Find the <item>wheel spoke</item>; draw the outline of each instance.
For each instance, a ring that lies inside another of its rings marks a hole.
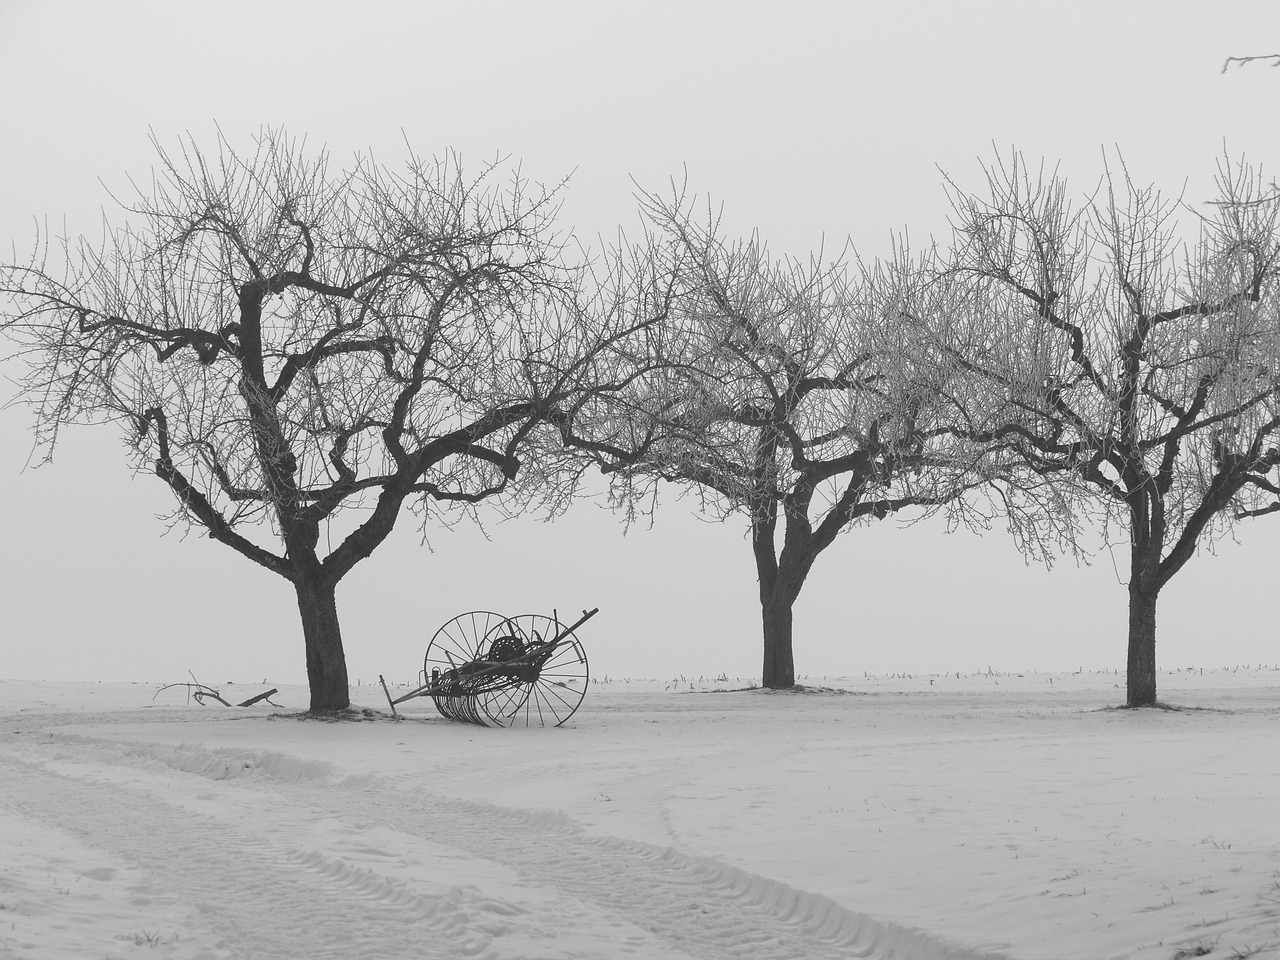
[[[446,718],[483,725],[501,726],[563,724],[577,711],[590,681],[585,651],[575,635],[566,636],[548,653],[545,646],[563,630],[564,625],[554,618],[533,614],[508,617],[489,611],[475,611],[455,617],[436,632],[426,650],[423,675],[429,684],[434,669],[447,681],[433,698],[439,712]],[[463,671],[448,682],[450,671]]]

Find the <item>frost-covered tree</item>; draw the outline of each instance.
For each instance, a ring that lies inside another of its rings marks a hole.
[[[634,295],[664,321],[658,328],[669,363],[629,385],[631,434],[614,428],[608,444],[587,445],[616,480],[615,493],[630,505],[647,497],[658,480],[693,488],[711,515],[746,517],[758,581],[763,633],[762,683],[769,688],[794,686],[793,607],[818,556],[850,527],[910,511],[917,518],[950,503],[960,510],[977,508],[960,495],[1000,475],[993,445],[959,438],[946,421],[950,359],[933,353],[905,319],[905,303],[926,314],[930,290],[925,272],[905,249],[885,264],[802,262],[771,257],[760,238],[726,240],[715,217],[696,217],[693,202],[677,191],[672,197],[642,196],[647,238],[630,246]]]
[[[280,131],[266,131],[246,153],[221,140],[212,154],[187,141],[171,152],[157,144],[157,169],[98,243],[79,237],[41,237],[30,260],[0,267],[4,330],[29,366],[20,397],[34,409],[38,441],[51,457],[65,424],[112,423],[130,438],[135,466],[152,471],[171,489],[177,517],[290,583],[300,612],[313,711],[346,708],[348,681],[334,590],[341,579],[389,536],[406,503],[440,510],[508,496],[532,473],[525,495],[559,496],[557,415],[609,386],[608,379],[645,351],[627,346],[634,329],[618,314],[581,308],[581,272],[565,266],[554,222],[557,192],[535,187],[501,164],[466,177],[453,156],[431,161],[413,155],[395,172],[359,156],[344,170]],[[340,539],[328,548],[329,523],[341,516]]]
[[[1108,534],[1123,530],[1129,546],[1127,700],[1130,707],[1156,704],[1156,608],[1162,589],[1204,545],[1223,535],[1239,515],[1259,510],[1276,487],[1266,476],[1280,461],[1280,199],[1253,168],[1225,162],[1219,170],[1219,196],[1204,215],[1133,182],[1125,169],[1107,175],[1096,192],[1075,207],[1058,173],[1031,169],[1017,156],[986,169],[986,190],[970,194],[952,185],[955,243],[944,271],[955,300],[925,333],[931,337],[946,329],[938,347],[962,362],[970,377],[955,399],[970,421],[970,436],[1010,442],[1029,471],[1062,481],[1064,509],[1084,515],[1100,507]],[[1187,235],[1179,230],[1177,214],[1193,222]]]

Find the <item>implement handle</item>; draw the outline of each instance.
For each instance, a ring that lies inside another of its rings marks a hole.
[[[396,717],[397,715],[395,703],[390,694],[384,679],[380,673],[379,679],[389,703],[393,716]]]
[[[599,608],[594,608],[589,611],[584,610],[582,616],[573,624],[560,630],[556,637],[550,642],[552,645],[557,644],[562,640],[570,635],[579,627],[599,612]]]

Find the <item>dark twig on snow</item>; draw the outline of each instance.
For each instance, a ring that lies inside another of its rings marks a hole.
[[[213,688],[198,681],[192,672],[188,671],[192,681],[167,684],[159,688],[153,698],[153,702],[162,691],[177,687],[185,687],[188,692],[188,705],[192,699],[203,706],[206,698],[212,699],[225,706],[233,705],[222,697],[217,689]],[[268,699],[278,693],[278,688],[274,687],[267,691],[252,697],[236,705],[242,707],[250,706],[264,700],[274,706],[281,706]]]

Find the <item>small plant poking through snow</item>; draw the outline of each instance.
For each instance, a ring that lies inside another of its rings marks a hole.
[[[148,946],[153,948],[158,947],[161,943],[161,938],[159,933],[152,933],[144,930],[139,933],[128,935],[119,935],[114,938],[117,940],[131,942],[137,946]],[[176,933],[173,939],[177,940]]]

